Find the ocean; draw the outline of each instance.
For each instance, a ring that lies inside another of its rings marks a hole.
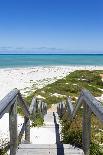
[[[79,65],[86,65],[99,66],[103,66],[103,54],[72,54],[41,54],[5,54],[1,54],[0,57],[0,68],[6,68],[21,67],[25,67],[42,66],[50,66],[69,65],[74,65],[72,66]]]

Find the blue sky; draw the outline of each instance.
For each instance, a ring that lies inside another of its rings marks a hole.
[[[0,53],[15,53],[13,52],[22,53],[103,53],[103,0],[0,0]]]

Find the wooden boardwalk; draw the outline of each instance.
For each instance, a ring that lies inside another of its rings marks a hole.
[[[64,145],[60,144],[62,145],[58,144],[50,144],[52,145],[43,144],[39,145],[41,144],[21,144],[19,147],[19,148],[16,155],[84,155],[83,151],[79,149],[75,148],[72,146],[68,144],[62,144]]]
[[[44,121],[45,125],[42,127],[41,127],[38,129],[40,133],[40,130],[43,131],[42,135],[40,136],[37,135],[37,141],[36,139],[34,140],[35,144],[20,144],[17,151],[16,155],[84,155],[83,151],[68,144],[62,144],[60,139],[60,129],[61,127],[59,123],[58,114],[55,112],[48,112],[44,117]],[[40,141],[44,144],[39,144],[41,143],[38,141]],[[32,133],[32,139],[34,135]],[[42,139],[43,141],[40,140]],[[35,128],[34,129],[35,131]],[[47,143],[49,144],[46,144]]]
[[[87,90],[82,90],[78,99],[77,102],[76,106],[74,107],[71,101],[71,98],[67,98],[67,99],[66,103],[65,103],[61,101],[61,102],[57,104],[57,114],[55,110],[47,112],[47,104],[40,100],[38,100],[34,97],[32,100],[30,107],[28,107],[19,90],[15,89],[14,89],[3,98],[0,102],[0,119],[2,118],[5,113],[9,113],[9,124],[10,142],[8,142],[6,146],[4,146],[6,153],[9,149],[10,151],[10,155],[62,155],[85,155],[90,155],[91,130],[91,120],[92,112],[103,124],[103,104],[96,100],[94,96]],[[83,104],[82,127],[82,144],[83,150],[81,150],[72,146],[68,144],[63,144],[61,143],[60,132],[60,126],[59,122],[58,115],[60,116],[64,113],[66,112],[68,113],[69,121],[72,123],[78,111],[81,107]],[[43,115],[48,120],[45,126],[43,126],[44,130],[42,133],[43,144],[39,138],[37,143],[34,137],[34,136],[32,131],[30,131],[30,119],[31,115],[35,114],[36,112],[40,113],[42,117]],[[17,121],[17,105],[19,105],[22,109],[24,117],[24,122],[22,125],[21,131],[18,134]],[[30,140],[32,137],[35,141],[36,142],[34,144],[30,144]],[[22,136],[25,135],[25,144],[22,143]],[[52,143],[51,139],[49,138],[54,136],[55,137]],[[47,133],[48,129],[50,131]]]

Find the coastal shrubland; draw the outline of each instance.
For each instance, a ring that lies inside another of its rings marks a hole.
[[[62,116],[61,120],[62,128],[61,135],[62,133],[62,139],[63,139],[62,143],[70,144],[76,147],[78,147],[82,149],[82,111],[80,110],[76,116],[77,117],[73,120],[72,124],[70,121],[68,117],[68,114],[66,113]],[[91,128],[91,136],[90,151],[90,155],[103,155],[103,126],[97,118],[93,115],[92,114],[91,125],[92,123]]]
[[[82,110],[81,108],[76,116],[76,117],[72,123],[72,125],[69,121],[68,116],[66,113],[63,117],[61,123],[62,121],[62,131],[63,143],[69,143],[80,148],[82,148]],[[80,73],[78,77],[78,74],[72,74],[71,77],[73,77],[73,81],[77,82],[76,81],[75,79],[79,78],[79,80],[79,81],[83,81],[83,83],[80,82],[79,83],[82,89],[83,88],[89,89],[89,90],[93,95],[97,97],[97,96],[101,96],[103,87],[103,83],[101,79],[100,74],[103,71],[99,71],[89,72],[86,71],[82,72],[78,72]],[[90,155],[102,155],[103,153],[103,126],[97,118],[93,115],[92,114],[92,118],[91,123],[92,121],[91,130],[91,138],[90,151]],[[78,71],[74,72],[77,73]],[[83,78],[80,79],[80,77],[81,77]],[[97,91],[100,90],[102,91]]]
[[[73,72],[72,72],[64,78],[62,79],[60,79],[51,84],[49,84],[46,86],[40,89],[38,89],[30,94],[30,95],[26,97],[26,100],[29,104],[31,101],[32,97],[39,95],[43,97],[43,101],[44,101],[48,104],[49,108],[51,105],[63,100],[64,102],[69,95],[75,101],[78,96],[79,96],[80,92],[83,88],[87,89],[96,97],[101,96],[103,87],[103,83],[101,78],[100,75],[101,73],[102,75],[103,71],[97,71],[81,70],[77,70]],[[58,95],[55,95],[56,94]]]
[[[40,95],[42,98],[43,96],[42,100],[48,104],[48,108],[49,107],[53,104],[55,104],[61,101],[66,101],[67,97],[70,96],[73,101],[74,105],[75,105],[77,98],[79,95],[81,90],[83,89],[87,89],[96,97],[98,97],[102,95],[103,93],[103,82],[101,78],[100,74],[103,74],[103,71],[98,71],[100,70],[95,71],[83,70],[77,70],[73,72],[72,72],[64,78],[62,79],[60,79],[55,82],[35,91],[28,96],[26,97],[26,101],[30,104],[32,97]],[[81,108],[76,116],[76,117],[72,123],[72,125],[70,122],[68,118],[67,113],[61,118],[62,129],[62,133],[63,143],[69,143],[80,148],[82,148],[82,108]],[[102,155],[103,153],[102,149],[103,150],[102,146],[103,142],[103,126],[99,121],[93,114],[92,117],[92,132],[90,148],[90,154],[93,155]]]
[[[44,121],[42,114],[38,112],[37,112],[33,114],[32,114],[30,118],[32,123],[31,122],[31,127],[37,127],[35,126],[39,127],[43,125]]]

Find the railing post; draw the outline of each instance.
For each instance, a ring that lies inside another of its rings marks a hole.
[[[58,111],[60,117],[60,104],[59,102],[59,106]]]
[[[45,114],[47,114],[47,104],[45,102]]]
[[[24,118],[25,126],[25,141],[29,143],[30,143],[30,119],[25,116]]]
[[[15,155],[16,154],[17,144],[18,143],[17,136],[17,105],[15,102],[11,107],[9,113],[9,124],[10,138],[10,155]]]
[[[83,124],[82,128],[83,126],[82,137],[82,142],[84,153],[85,155],[89,155],[90,153],[90,147],[91,133],[91,110],[88,105],[84,102],[83,103],[83,122],[82,126]]]

